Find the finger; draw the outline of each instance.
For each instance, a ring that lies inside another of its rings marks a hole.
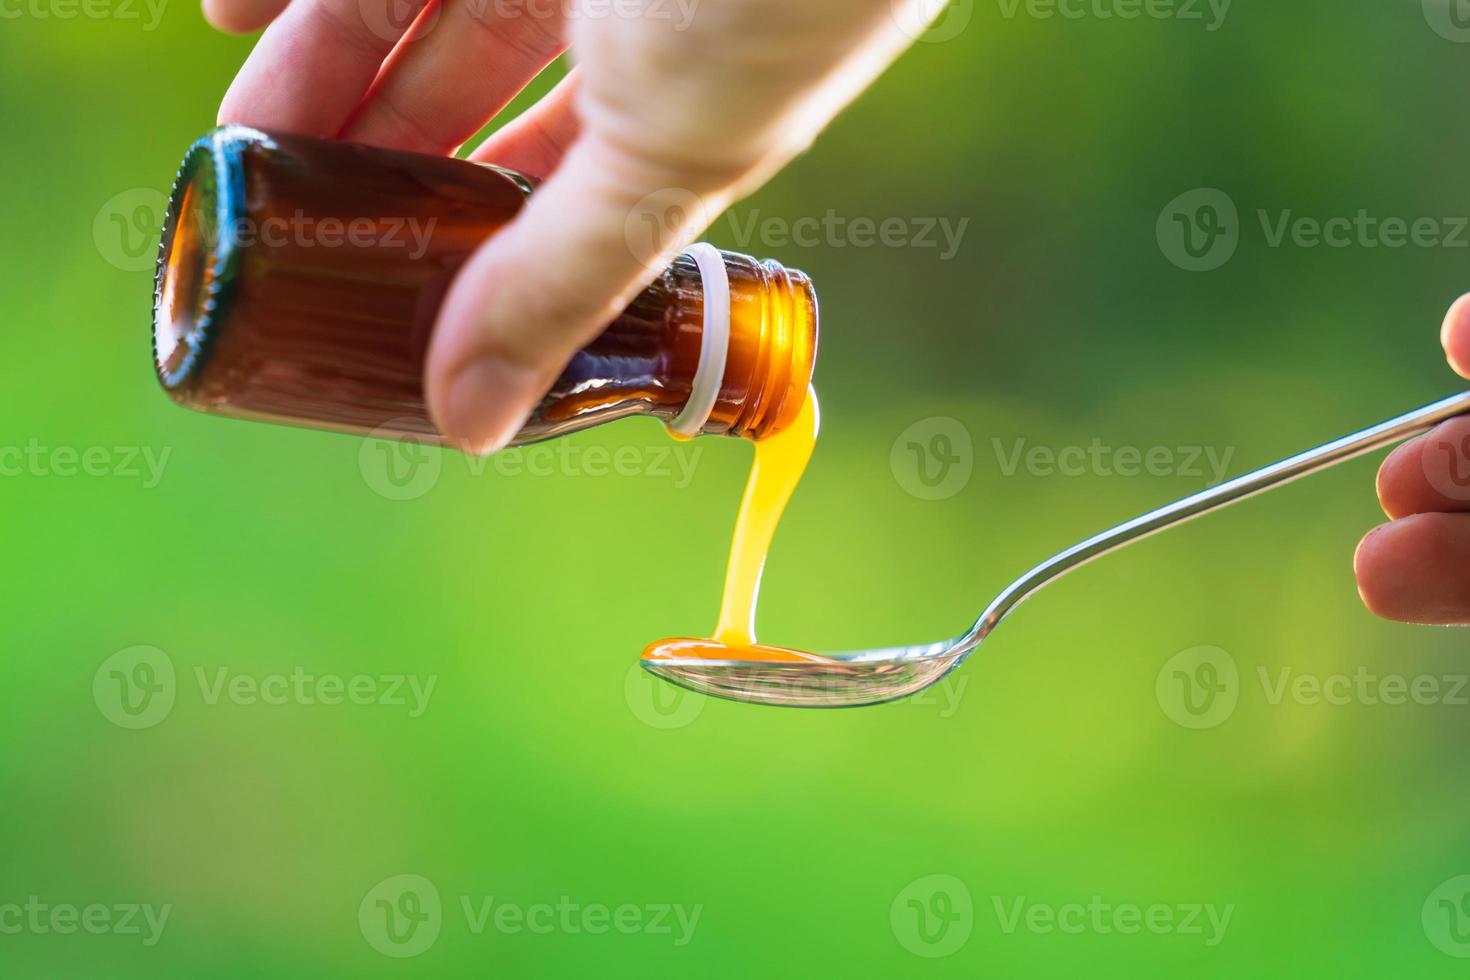
[[[517,4],[512,7],[487,0],[445,0],[434,24],[395,53],[342,133],[344,139],[401,149],[438,154],[450,154],[510,102],[532,79],[565,50],[558,4]]]
[[[233,123],[328,138],[337,136],[381,68],[383,61],[423,7],[426,0],[296,0],[267,28],[226,94],[219,113],[220,124]]]
[[[1446,421],[1432,432],[1403,444],[1387,457],[1379,470],[1377,484],[1379,498],[1385,512],[1391,520],[1422,513],[1470,511],[1470,417]]]
[[[1470,378],[1470,294],[1459,298],[1451,307],[1445,318],[1442,328],[1441,341],[1451,365],[1462,376]]]
[[[1396,621],[1442,625],[1470,625],[1470,514],[1419,514],[1375,529],[1360,543],[1354,561],[1359,590],[1365,604],[1374,614]]]
[[[533,106],[490,136],[470,154],[470,159],[503,167],[533,177],[544,178],[555,169],[580,132],[580,121],[573,101],[578,86],[579,74],[574,70]]]
[[[203,0],[202,6],[205,19],[216,29],[230,33],[249,33],[260,29],[272,21],[286,8],[287,0]]]
[[[484,245],[460,272],[441,310],[431,346],[426,379],[432,412],[442,433],[472,453],[494,452],[510,440],[571,355],[616,316],[654,272],[709,223],[703,214],[714,214],[728,203],[728,192],[711,187],[682,191],[705,206],[683,208],[663,247],[643,255],[629,242],[629,219],[653,192],[699,184],[687,175],[664,172],[605,143],[586,136],[571,147],[561,165],[531,199],[515,221]]]

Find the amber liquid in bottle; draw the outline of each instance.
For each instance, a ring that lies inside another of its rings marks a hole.
[[[154,302],[154,355],[159,379],[172,398],[187,407],[223,415],[441,442],[426,409],[423,381],[425,356],[436,315],[454,275],[479,245],[514,218],[533,186],[517,174],[471,162],[225,126],[193,144],[180,168],[165,221]],[[688,403],[700,359],[705,324],[703,279],[694,260],[683,255],[653,281],[600,336],[574,355],[513,444],[527,443],[636,413],[674,420]],[[697,432],[760,439],[794,422],[805,399],[815,357],[817,318],[816,295],[805,275],[745,256],[722,252],[730,299],[728,352],[716,399]]]

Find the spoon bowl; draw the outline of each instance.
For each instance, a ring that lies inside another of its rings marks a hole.
[[[930,687],[960,665],[1008,614],[1045,585],[1103,555],[1213,511],[1425,431],[1450,418],[1470,413],[1470,392],[1442,400],[1236,478],[1137,517],[1076,544],[1026,572],[993,600],[969,631],[951,640],[925,645],[831,654],[809,663],[781,663],[691,658],[643,660],[644,669],[683,688],[735,701],[794,707],[850,707],[880,704],[908,697]]]
[[[953,640],[920,646],[824,655],[824,661],[809,663],[774,663],[732,660],[678,659],[645,660],[642,665],[653,674],[687,689],[731,700],[777,706],[834,708],[873,705],[901,699],[935,684],[963,661],[973,647],[964,647],[965,636]]]

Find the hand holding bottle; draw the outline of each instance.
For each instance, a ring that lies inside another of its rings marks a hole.
[[[441,308],[427,366],[428,399],[440,432],[476,453],[504,447],[575,350],[596,335],[652,275],[734,200],[753,190],[800,151],[913,40],[925,17],[943,8],[932,0],[704,0],[438,0],[406,38],[388,28],[388,0],[203,0],[210,21],[223,29],[244,31],[270,24],[221,105],[219,121],[447,155],[499,112],[533,76],[570,46],[578,67],[548,95],[474,151],[473,157],[546,179],[522,214],[466,263]],[[668,227],[644,250],[629,232],[648,208]]]
[[[1445,422],[1430,433],[1400,445],[1384,462],[1378,474],[1378,495],[1390,522],[1371,531],[1358,547],[1355,563],[1360,592],[1371,610],[1384,618],[1411,622],[1450,625],[1470,625],[1470,416]],[[1441,338],[1452,368],[1470,379],[1470,295],[1457,300],[1445,318]]]

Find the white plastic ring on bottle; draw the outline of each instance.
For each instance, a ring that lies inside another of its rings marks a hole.
[[[683,410],[667,426],[677,436],[690,437],[696,436],[707,422],[715,406],[724,377],[729,348],[731,303],[728,275],[720,250],[707,243],[694,243],[685,252],[695,263],[700,274],[703,297],[703,327],[699,360],[689,397]]]

